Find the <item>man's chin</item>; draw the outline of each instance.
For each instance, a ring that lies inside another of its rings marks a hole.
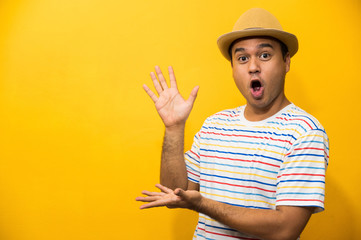
[[[252,108],[256,110],[259,110],[268,109],[270,104],[269,104],[262,98],[258,99],[252,99],[252,100],[247,102],[247,106],[248,105]]]

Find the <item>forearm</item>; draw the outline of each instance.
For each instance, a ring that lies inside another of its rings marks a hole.
[[[187,189],[187,182],[188,184],[186,167],[184,159],[184,124],[179,126],[170,128],[166,128],[164,136],[163,146],[162,150],[161,163],[160,180],[161,184],[169,188],[173,189],[178,188]]]
[[[252,209],[234,206],[222,203],[203,197],[196,211],[200,212],[240,232],[255,236],[263,239],[270,240],[297,239],[305,226],[311,214],[311,209],[307,209],[299,207],[281,207],[276,210]]]
[[[150,73],[155,89],[159,96],[156,95],[147,85],[143,85],[144,90],[145,90],[154,103],[158,113],[162,120],[166,128],[164,139],[161,161],[161,167],[160,180],[161,184],[172,189],[178,188],[187,189],[188,185],[187,174],[184,158],[184,129],[185,123],[192,109],[199,88],[198,86],[194,87],[188,99],[184,99],[179,92],[173,69],[172,67],[168,67],[170,83],[169,87],[160,68],[157,66],[155,67],[156,73],[152,72]]]

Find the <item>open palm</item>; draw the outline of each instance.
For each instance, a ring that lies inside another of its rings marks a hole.
[[[146,203],[139,208],[144,209],[158,207],[163,207],[165,206],[169,208],[186,208],[197,211],[201,203],[202,198],[201,194],[197,191],[193,190],[188,190],[186,191],[179,188],[175,189],[174,191],[160,184],[156,184],[156,187],[162,191],[159,192],[142,191],[142,194],[146,195],[146,197],[137,197],[136,200],[137,201],[145,202]]]
[[[150,73],[155,88],[158,94],[158,96],[150,90],[147,85],[143,85],[143,87],[155,104],[155,106],[160,116],[166,127],[171,127],[183,124],[185,123],[192,109],[194,102],[196,98],[199,87],[194,87],[188,99],[184,99],[179,92],[178,89],[174,73],[172,67],[168,68],[170,80],[170,86],[169,88],[164,77],[159,67],[158,66],[155,68],[158,80],[154,72]]]

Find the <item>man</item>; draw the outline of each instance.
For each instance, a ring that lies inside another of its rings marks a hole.
[[[170,88],[167,84],[160,69],[156,67],[156,74],[150,73],[159,98],[144,84],[145,90],[154,102],[157,110],[165,125],[165,131],[161,162],[161,184],[156,185],[162,192],[142,191],[147,197],[139,197],[135,200],[147,202],[141,209],[163,206],[171,208],[186,208],[199,212],[199,220],[193,239],[297,239],[306,225],[312,213],[322,211],[324,206],[325,173],[328,162],[328,138],[322,126],[316,119],[293,104],[286,97],[284,91],[285,77],[290,68],[290,59],[298,50],[297,37],[284,31],[276,18],[265,10],[256,8],[248,11],[239,18],[232,32],[222,35],[218,40],[218,45],[223,55],[231,62],[233,77],[238,88],[247,101],[247,105],[217,113],[207,119],[199,132],[195,136],[192,148],[183,156],[184,127],[197,95],[198,87],[194,87],[187,101],[179,94],[173,70],[169,67]]]

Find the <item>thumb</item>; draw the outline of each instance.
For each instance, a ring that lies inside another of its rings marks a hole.
[[[199,86],[195,86],[197,87],[194,87],[190,94],[189,98],[186,100],[193,104],[197,96],[198,90],[199,90]]]
[[[180,188],[178,188],[174,190],[174,194],[175,194],[180,197],[182,198],[186,198],[186,194],[184,190]]]

